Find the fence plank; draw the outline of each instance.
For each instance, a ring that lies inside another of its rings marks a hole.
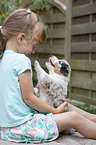
[[[65,22],[65,15],[61,13],[57,13],[55,14],[51,14],[53,15],[49,14],[39,16],[41,17],[41,20],[42,18],[44,22],[49,24],[50,23],[56,23]]]
[[[71,52],[83,52],[81,53],[86,52],[84,53],[89,52],[96,52],[96,42],[79,42],[77,43],[72,43],[71,46],[72,50],[71,48]]]
[[[64,28],[60,29],[60,28],[56,29],[50,29],[50,30],[47,35],[47,38],[65,38],[65,32]]]
[[[81,16],[88,15],[95,13],[96,13],[96,2],[93,3],[84,5],[83,5],[75,7],[73,7],[72,12],[72,17],[77,17]]]
[[[90,72],[91,71],[96,72],[96,61],[92,60],[78,60],[72,59],[71,58],[70,63],[72,70],[76,70],[85,71],[89,71]]]
[[[72,0],[68,1],[69,0],[65,1],[67,2],[67,6],[66,19],[66,27],[65,40],[65,53],[64,51],[65,59],[67,59],[69,61],[71,57],[71,40],[70,42],[71,38],[71,21],[72,7]]]
[[[82,95],[71,93],[69,98],[72,99],[77,100],[83,102],[87,103],[85,104],[91,104],[89,105],[93,104],[91,105],[96,105],[96,98],[93,98]]]
[[[96,90],[96,79],[95,81],[89,78],[88,79],[84,78],[79,78],[71,77],[71,87],[73,87],[85,89],[92,90]]]
[[[44,53],[56,54],[60,54],[60,55],[64,54],[64,45],[52,45],[44,44],[46,45],[41,45],[36,47],[35,49],[36,53],[43,53],[46,54]]]
[[[59,9],[64,15],[66,11],[66,6],[62,4],[62,2],[55,0],[51,0],[53,1],[49,1],[49,2]]]
[[[92,22],[94,23],[90,23],[82,24],[72,25],[72,35],[75,35],[84,34],[82,35],[92,33],[96,33],[96,22]]]

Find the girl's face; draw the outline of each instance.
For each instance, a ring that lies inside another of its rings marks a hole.
[[[33,53],[35,53],[35,49],[34,51],[36,45],[40,44],[39,43],[39,41],[37,40],[28,40],[24,38],[23,38],[19,46],[18,51],[20,53],[22,53],[28,56],[32,54]]]

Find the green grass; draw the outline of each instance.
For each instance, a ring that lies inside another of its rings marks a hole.
[[[71,104],[87,112],[94,114],[96,114],[96,107],[87,105],[88,104],[83,105],[85,104],[81,105],[83,104],[79,104],[71,102],[70,101]]]

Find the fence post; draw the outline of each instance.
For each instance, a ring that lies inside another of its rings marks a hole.
[[[72,13],[72,0],[67,0],[66,3],[67,7],[66,14],[66,18],[65,31],[66,31],[65,34],[65,45],[64,54],[64,58],[68,61],[70,61],[71,55],[71,27]]]
[[[72,0],[67,0],[66,3],[67,7],[66,14],[66,19],[65,23],[66,21],[65,28],[66,32],[65,33],[65,45],[64,54],[64,58],[69,62],[70,62],[71,56],[71,28],[72,14]],[[68,87],[69,89],[68,88],[69,92],[68,96],[70,99],[71,91],[71,82],[70,82]]]

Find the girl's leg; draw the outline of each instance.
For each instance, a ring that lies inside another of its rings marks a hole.
[[[74,106],[69,103],[68,104],[68,109],[71,111],[75,111],[81,115],[96,123],[96,115],[89,113],[78,108]]]
[[[68,128],[73,128],[75,129],[84,136],[88,138],[91,138],[96,139],[96,123],[95,123],[92,121],[91,121],[88,119],[82,116],[76,112],[74,111],[70,111],[72,112],[67,112],[59,114],[55,114],[54,117],[56,121],[59,131],[60,132]]]

